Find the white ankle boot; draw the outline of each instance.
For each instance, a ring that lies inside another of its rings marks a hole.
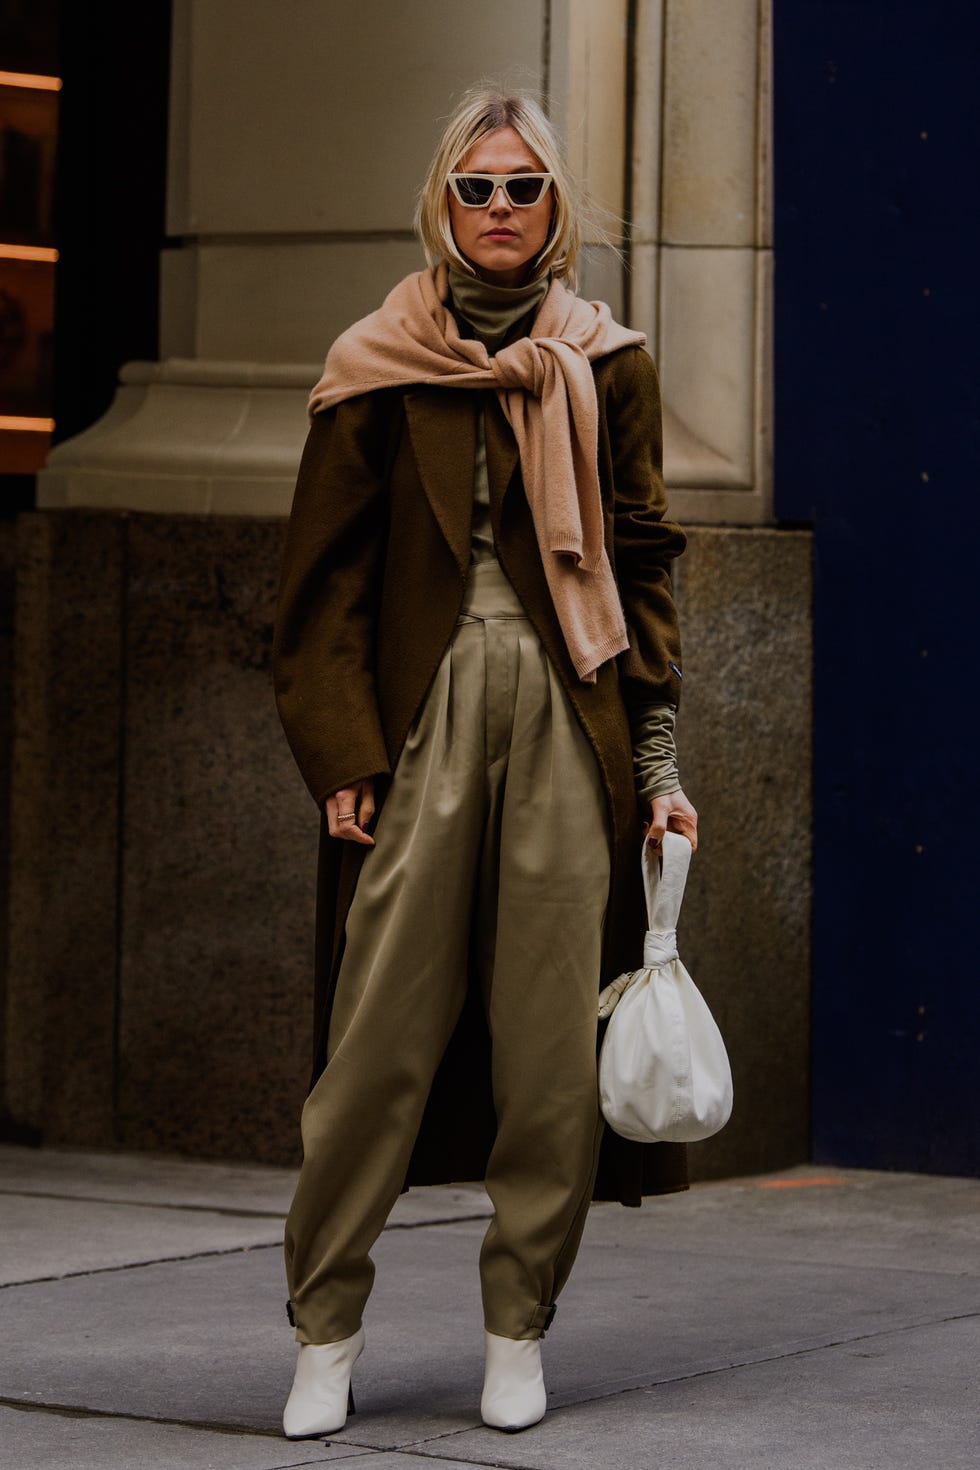
[[[350,1388],[351,1371],[364,1346],[365,1336],[362,1326],[352,1337],[328,1344],[300,1344],[293,1385],[283,1413],[283,1428],[287,1438],[295,1439],[336,1432],[345,1426],[348,1411],[354,1412],[353,1399]]]
[[[486,1354],[485,1378],[481,1404],[481,1414],[484,1423],[491,1427],[513,1432],[538,1423],[544,1416],[547,1405],[539,1340],[514,1340],[485,1332]]]

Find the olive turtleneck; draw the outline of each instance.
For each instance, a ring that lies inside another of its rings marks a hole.
[[[484,344],[492,357],[519,324],[533,315],[547,291],[551,278],[546,275],[515,288],[495,285],[450,266],[449,277],[453,308]],[[680,788],[674,739],[675,706],[666,704],[644,704],[629,710],[634,752],[634,771],[638,796],[643,803]],[[483,412],[478,415],[471,561],[477,562],[497,559],[490,519]]]
[[[506,287],[493,284],[450,266],[449,281],[454,306],[484,344],[491,355],[502,345],[511,328],[535,310],[547,292],[550,280],[547,274],[517,287]]]

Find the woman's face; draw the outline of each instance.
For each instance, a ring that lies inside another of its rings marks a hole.
[[[514,208],[503,189],[499,186],[486,207],[465,207],[449,189],[450,219],[454,238],[459,251],[483,279],[497,285],[512,287],[523,284],[528,263],[540,253],[548,237],[553,208],[553,185],[536,205]],[[546,172],[542,162],[513,128],[508,126],[494,131],[472,147],[457,164],[454,172],[505,174]]]

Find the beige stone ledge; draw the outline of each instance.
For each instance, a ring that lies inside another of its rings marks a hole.
[[[120,387],[110,411],[88,430],[55,448],[38,478],[38,505],[43,508],[78,507],[227,515],[286,515],[306,430],[306,401],[320,369],[312,365],[177,361],[130,363],[122,370]]]
[[[321,368],[315,364],[270,364],[172,359],[160,363],[136,362],[125,365],[116,398],[108,413],[90,429],[54,448],[38,480],[39,508],[89,508],[194,514],[282,516],[288,513],[307,424],[305,403]],[[765,508],[750,486],[739,486],[738,469],[696,436],[669,404],[665,410],[665,470],[675,512],[690,522],[720,520],[749,525],[765,520]]]

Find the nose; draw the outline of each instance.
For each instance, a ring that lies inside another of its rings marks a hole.
[[[503,185],[498,185],[493,195],[488,208],[494,211],[500,211],[501,209],[508,212],[511,210],[511,204]]]

